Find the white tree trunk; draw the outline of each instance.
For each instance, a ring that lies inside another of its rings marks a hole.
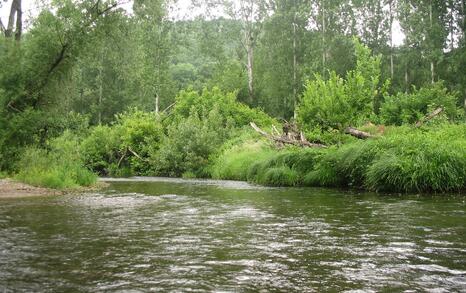
[[[390,69],[391,79],[393,79],[394,75],[394,69],[393,50],[393,0],[390,0],[389,4],[390,22],[389,28],[390,30]]]
[[[326,42],[325,37],[326,29],[325,14],[325,10],[324,1],[321,2],[322,8],[321,6],[322,12],[322,73],[323,77],[325,77],[326,69]]]
[[[293,26],[293,112],[293,116],[296,120],[297,116],[296,108],[297,106],[297,60],[296,31],[296,25],[297,27],[296,20],[296,12],[294,13]]]
[[[251,34],[249,32],[247,35],[248,40],[246,41],[247,59],[247,67],[248,83],[248,87],[249,101],[252,103],[254,99],[253,77],[253,69],[254,55],[254,51]]]

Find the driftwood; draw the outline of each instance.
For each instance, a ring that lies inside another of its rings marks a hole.
[[[415,127],[417,128],[421,126],[426,122],[430,120],[441,113],[443,110],[443,108],[441,106],[430,113],[420,120],[416,122]]]
[[[374,136],[369,133],[362,131],[352,127],[348,127],[345,129],[345,133],[349,134],[358,138],[361,139],[373,138]]]
[[[139,159],[140,160],[146,162],[148,162],[148,160],[144,158],[143,158],[133,150],[132,149],[132,148],[128,146],[125,150],[124,152],[118,161],[117,165],[119,168],[124,158],[127,156],[128,152],[129,152]]]
[[[259,128],[255,123],[251,122],[250,125],[254,130],[264,136],[273,141],[282,145],[284,144],[288,144],[303,147],[325,148],[328,147],[322,144],[312,143],[306,140],[303,134],[301,133],[300,132],[297,139],[296,136],[293,137],[290,132],[279,135],[278,131],[274,126],[273,129],[278,135],[270,134]]]

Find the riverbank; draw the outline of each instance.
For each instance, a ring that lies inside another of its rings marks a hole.
[[[16,181],[8,178],[0,179],[0,198],[21,198],[25,197],[48,196],[57,196],[72,193],[79,193],[93,191],[97,191],[108,186],[108,183],[100,181],[91,186],[87,187],[80,187],[64,189],[55,189],[35,186]]]
[[[30,197],[41,196],[58,195],[62,195],[66,192],[59,190],[41,187],[38,187],[26,184],[9,179],[0,179],[0,198],[13,198]]]

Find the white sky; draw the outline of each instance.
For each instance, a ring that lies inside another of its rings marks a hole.
[[[171,8],[170,17],[176,19],[187,19],[203,14],[203,8],[193,8],[191,0],[177,0],[175,6]],[[42,3],[45,1],[35,0],[22,0],[23,16],[23,20],[25,23],[26,30],[29,24],[28,21],[36,16],[41,9],[45,7]],[[0,17],[4,25],[7,26],[9,13],[12,0],[0,0],[2,7],[0,7]],[[400,46],[403,42],[405,37],[401,29],[399,22],[395,21],[394,23],[392,32],[395,46]],[[132,10],[132,0],[121,0],[119,1],[126,4],[120,6],[131,12]]]

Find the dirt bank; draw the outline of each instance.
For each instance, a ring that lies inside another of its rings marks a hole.
[[[0,198],[8,198],[29,197],[49,195],[61,195],[65,192],[46,188],[37,187],[29,185],[8,179],[0,179]]]

